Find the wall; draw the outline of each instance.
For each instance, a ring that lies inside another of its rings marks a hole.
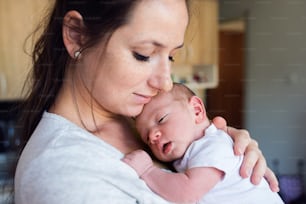
[[[245,111],[246,127],[250,132],[252,137],[257,140],[267,159],[269,166],[273,167],[273,159],[278,159],[280,162],[280,173],[288,173],[292,174],[297,172],[296,164],[298,159],[306,159],[306,62],[306,1],[302,0],[294,0],[290,1],[284,0],[220,0],[220,9],[219,13],[221,21],[241,17],[247,13],[247,21],[246,74],[245,78],[246,92],[246,107]],[[305,179],[306,175],[304,171]]]

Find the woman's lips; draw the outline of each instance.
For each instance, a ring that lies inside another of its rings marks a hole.
[[[135,93],[136,98],[137,102],[142,104],[146,104],[150,102],[152,98],[152,96],[148,96],[140,94]]]

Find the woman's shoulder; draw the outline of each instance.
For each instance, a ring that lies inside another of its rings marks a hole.
[[[18,199],[23,201],[23,198],[31,194],[35,195],[31,203],[83,203],[84,199],[90,200],[90,203],[111,203],[112,201],[118,203],[134,203],[141,200],[146,199],[152,203],[167,203],[153,193],[152,193],[142,180],[141,181],[134,170],[120,160],[123,154],[98,138],[85,131],[62,118],[52,114],[44,114],[41,121],[23,152],[19,161],[15,178],[16,195]],[[21,191],[21,189],[29,189],[26,191]],[[51,194],[51,197],[46,196]]]
[[[78,157],[84,156],[88,156],[90,154],[96,155],[99,154],[101,158],[106,157],[112,157],[116,159],[120,159],[123,155],[117,150],[113,147],[97,137],[81,128],[64,118],[58,115],[50,113],[45,112],[40,122],[37,127],[33,133],[24,150],[23,153],[29,155],[33,158],[45,156],[50,153],[50,156],[58,154],[63,158],[67,157],[71,155],[78,155]]]
[[[48,113],[45,112],[41,120],[24,149],[19,159],[18,168],[22,169],[22,173],[28,169],[42,171],[48,166],[49,169],[63,170],[61,166],[67,165],[74,166],[75,171],[83,165],[88,162],[96,162],[97,159],[101,163],[103,163],[105,158],[112,157],[116,160],[119,160],[123,155],[109,145],[65,119],[57,115]]]

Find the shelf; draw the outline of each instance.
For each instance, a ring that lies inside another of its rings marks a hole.
[[[181,66],[177,67],[177,66],[173,68],[173,76],[175,82],[180,82],[185,84],[190,88],[193,90],[197,90],[208,89],[217,87],[218,83],[218,67],[215,65],[195,65],[193,66]]]
[[[211,82],[204,82],[200,83],[194,82],[188,82],[190,83],[185,83],[185,85],[189,87],[191,89],[208,89],[217,87],[217,83]]]

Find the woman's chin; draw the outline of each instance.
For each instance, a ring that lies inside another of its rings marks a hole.
[[[143,105],[140,106],[140,105],[136,107],[135,107],[131,109],[130,109],[128,113],[124,114],[125,116],[132,117],[133,118],[137,116],[141,113],[143,109]]]

